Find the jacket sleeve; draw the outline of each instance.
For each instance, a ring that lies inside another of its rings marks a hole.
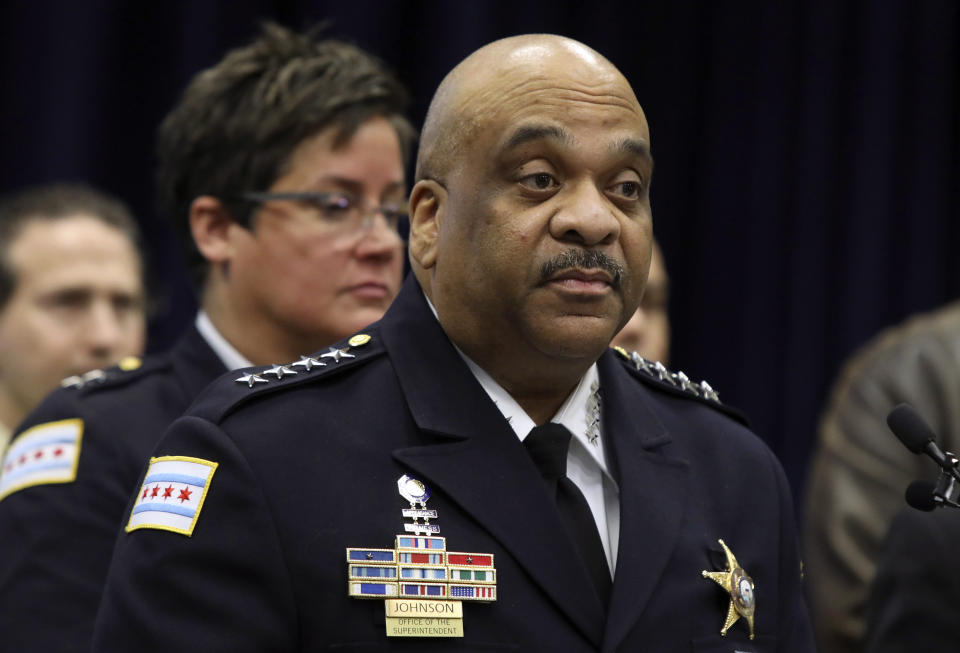
[[[3,647],[19,651],[33,650],[60,653],[89,650],[93,623],[116,532],[128,494],[111,442],[116,435],[102,432],[100,424],[85,413],[73,390],[61,390],[52,395],[25,421],[25,427],[40,426],[69,419],[79,425],[80,435],[74,479],[68,482],[34,484],[11,492],[0,501],[0,612],[3,616]]]
[[[780,523],[779,544],[779,572],[780,584],[778,601],[780,605],[778,631],[779,650],[800,653],[809,653],[816,650],[814,638],[804,593],[799,541],[797,535],[792,496],[788,482],[781,466],[772,453],[768,452],[775,471],[777,490],[780,502],[779,519]]]
[[[100,652],[199,650],[210,652],[284,651],[296,649],[296,620],[292,588],[271,514],[255,473],[242,453],[217,425],[193,416],[175,421],[155,452],[155,457],[172,456],[208,461],[217,465],[208,480],[189,535],[153,528],[141,528],[119,534],[95,628],[94,650]],[[123,523],[126,527],[130,510],[140,493],[131,498]]]
[[[960,603],[960,576],[956,553],[957,539],[960,535],[960,514],[948,509],[934,513],[923,513],[907,508],[894,520],[880,558],[877,574],[867,605],[867,620],[866,653],[912,653],[916,651],[939,651],[956,650],[960,635],[960,624],[957,619],[957,608]]]

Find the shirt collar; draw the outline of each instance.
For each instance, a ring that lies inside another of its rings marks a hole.
[[[592,443],[590,441],[590,428],[588,420],[591,410],[591,399],[596,392],[599,398],[599,373],[595,362],[583,376],[577,386],[550,421],[565,426],[573,436],[573,441],[597,464],[604,475],[613,480],[607,465],[601,434]],[[510,394],[488,373],[473,361],[451,341],[454,347],[484,390],[500,411],[520,440],[524,440],[536,424]],[[438,319],[436,310],[429,298],[425,296],[427,303],[434,315]],[[598,426],[598,430],[602,434],[602,428]]]
[[[205,311],[200,309],[196,317],[195,326],[203,338],[223,363],[228,370],[233,370],[246,367],[252,367],[253,363],[240,353],[216,328]]]

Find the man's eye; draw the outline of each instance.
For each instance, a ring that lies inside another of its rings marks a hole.
[[[521,185],[533,190],[549,190],[560,186],[557,181],[551,174],[542,172],[529,175],[520,180]]]
[[[643,188],[642,183],[638,181],[624,181],[613,185],[611,188],[611,192],[620,197],[633,200],[635,199],[639,199]]]
[[[89,293],[82,291],[64,291],[52,295],[47,298],[45,303],[50,307],[56,309],[76,310],[84,308],[91,300]]]

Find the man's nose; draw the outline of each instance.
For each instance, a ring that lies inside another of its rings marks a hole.
[[[117,354],[117,350],[123,338],[124,328],[121,315],[107,299],[93,301],[89,307],[86,317],[82,326],[85,330],[84,339],[87,344],[92,355],[101,358],[109,358]]]
[[[587,247],[610,244],[618,239],[620,234],[620,222],[609,201],[592,181],[583,181],[571,188],[562,200],[563,204],[551,220],[550,226],[551,234],[558,240],[579,244]]]

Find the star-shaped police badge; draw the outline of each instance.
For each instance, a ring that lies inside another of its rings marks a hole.
[[[713,580],[730,594],[730,602],[725,622],[720,632],[721,636],[725,636],[729,628],[742,616],[748,623],[750,640],[754,640],[755,588],[752,579],[739,564],[734,555],[722,539],[719,540],[726,556],[726,571],[720,572],[702,571],[702,576]]]

